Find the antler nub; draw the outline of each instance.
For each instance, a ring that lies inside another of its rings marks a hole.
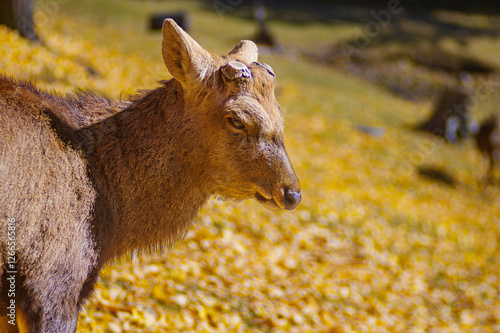
[[[255,64],[267,70],[269,74],[272,74],[270,75],[275,76],[275,74],[271,66],[267,64],[258,62],[255,62]]]
[[[243,63],[239,61],[238,61],[233,60],[229,61],[227,65],[222,68],[222,72],[227,79],[231,80],[242,79],[247,79],[252,77],[251,73],[247,66]]]

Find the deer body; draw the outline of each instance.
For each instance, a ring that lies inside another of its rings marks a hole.
[[[489,182],[494,182],[494,174],[500,163],[500,130],[498,117],[492,116],[481,123],[479,130],[475,137],[477,146],[480,152],[486,159],[488,163],[488,168],[486,173],[485,180]]]
[[[92,292],[100,269],[109,261],[130,251],[171,245],[182,238],[202,205],[212,195],[237,200],[254,198],[271,210],[295,208],[301,199],[299,183],[284,147],[282,114],[274,98],[274,74],[269,66],[257,62],[257,49],[253,43],[242,40],[228,56],[215,55],[204,50],[171,20],[164,22],[163,58],[174,78],[156,89],[142,93],[127,101],[117,101],[87,93],[63,97],[44,93],[30,85],[0,76],[0,330],[8,332],[75,332],[79,309]],[[15,277],[15,298],[8,296],[11,274]],[[16,306],[14,322],[6,309],[13,298]],[[15,262],[10,267],[11,245],[14,241]]]

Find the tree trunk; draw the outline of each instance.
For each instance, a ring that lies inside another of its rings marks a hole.
[[[0,24],[3,24],[11,28],[19,31],[22,36],[30,40],[38,41],[38,37],[35,31],[33,19],[33,13],[34,5],[33,0],[0,0]]]

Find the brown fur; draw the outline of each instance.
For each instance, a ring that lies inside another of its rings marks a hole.
[[[116,101],[100,96],[81,92],[76,95],[59,96],[42,92],[31,85],[0,76],[0,328],[7,326],[6,307],[8,303],[7,220],[16,219],[16,287],[17,329],[21,325],[29,327],[29,332],[75,332],[79,309],[92,292],[99,271],[105,263],[132,250],[149,249],[172,244],[181,239],[202,205],[212,195],[237,200],[254,198],[270,209],[294,209],[301,200],[300,186],[284,146],[282,113],[274,97],[274,74],[269,66],[257,63],[257,49],[253,43],[244,40],[227,56],[215,55],[204,50],[171,20],[164,22],[163,58],[174,78],[156,89],[142,93],[128,101]],[[220,73],[229,60],[237,60],[247,65],[252,78],[230,79]]]
[[[488,163],[488,168],[485,177],[485,181],[493,183],[495,180],[495,170],[500,166],[500,134],[499,121],[497,116],[492,115],[481,123],[479,130],[475,137],[477,146],[482,155],[484,156]]]

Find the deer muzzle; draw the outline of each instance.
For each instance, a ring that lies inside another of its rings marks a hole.
[[[281,209],[291,210],[295,209],[301,201],[302,197],[300,183],[291,163],[285,150],[283,149],[282,153],[277,163],[275,162],[274,176],[275,180],[274,185],[269,186],[257,186],[257,192],[255,196],[256,200],[269,210],[283,210]]]

